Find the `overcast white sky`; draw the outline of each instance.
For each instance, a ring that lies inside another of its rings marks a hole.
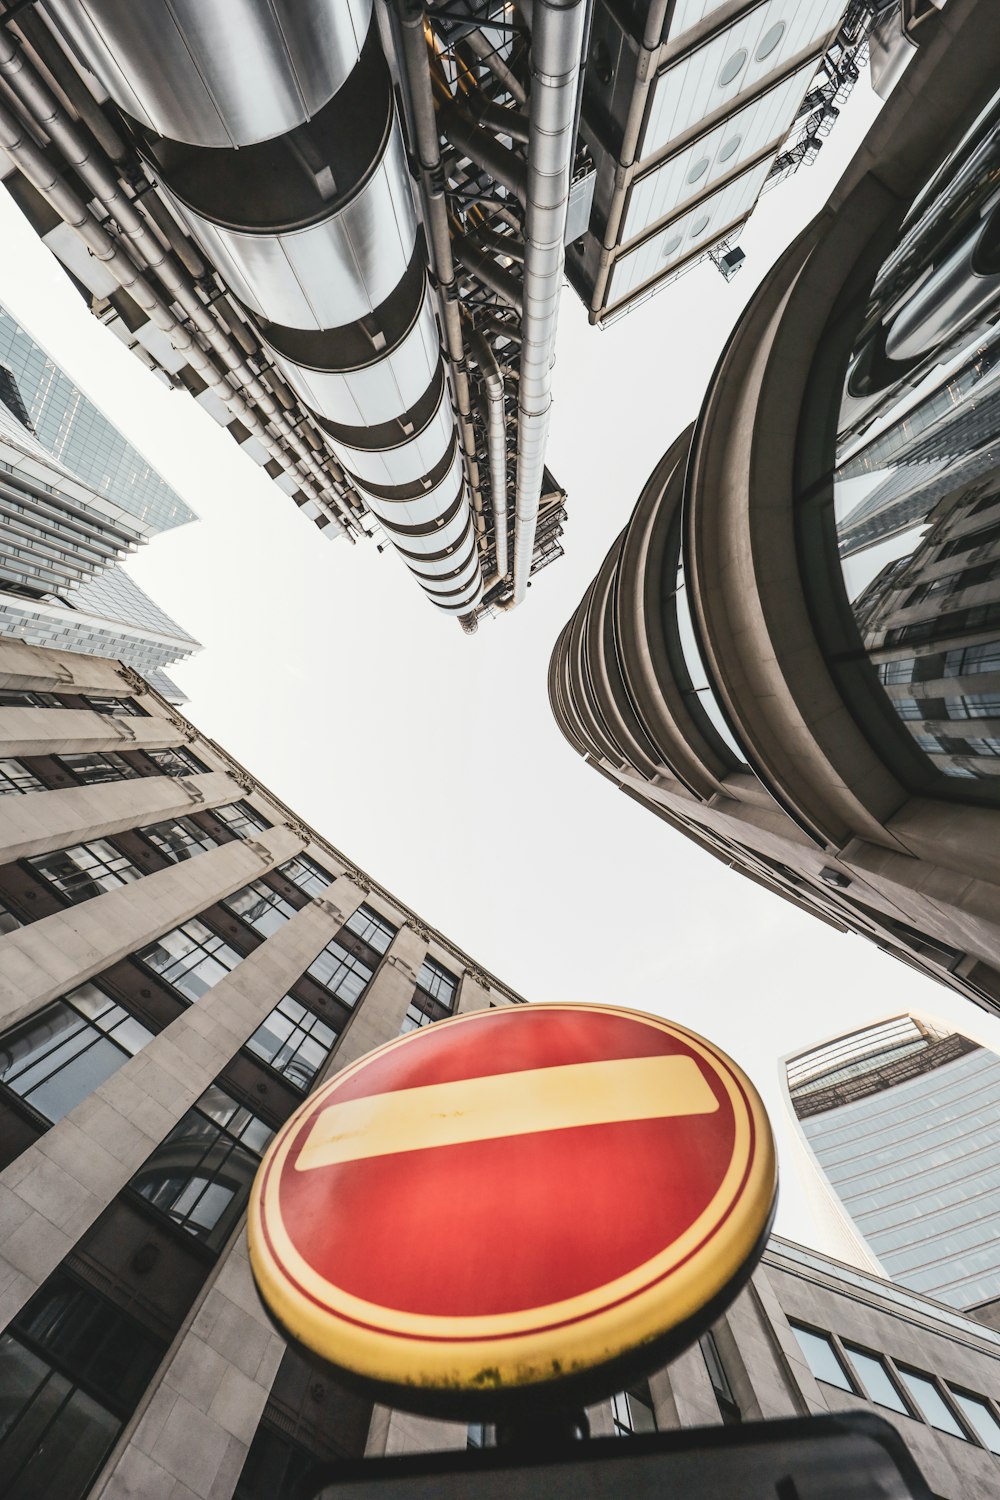
[[[641,486],[669,443],[696,413],[712,367],[740,309],[780,249],[820,206],[876,111],[865,77],[815,165],[765,196],[741,242],[749,258],[729,286],[707,262],[603,335],[591,327],[571,290],[563,297],[548,466],[570,495],[565,557],[540,576],[523,607],[467,636],[428,606],[396,557],[369,544],[329,543],[186,395],[169,392],[89,316],[67,279],[0,191],[0,297],[203,518],[143,548],[128,568],[154,598],[205,644],[202,654],[172,671],[190,697],[189,716],[355,861],[528,998],[615,1002],[658,1012],[698,1029],[733,1053],[761,1089],[778,1133],[784,1172],[778,1231],[821,1248],[833,1248],[801,1191],[777,1090],[777,1058],[832,1033],[908,1008],[923,1009],[1000,1048],[1000,1024],[854,937],[840,935],[730,871],[624,797],[573,753],[555,728],[545,691],[552,644],[636,503]]]

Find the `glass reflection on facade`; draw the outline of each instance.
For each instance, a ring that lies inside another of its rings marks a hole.
[[[901,228],[897,244],[876,275],[849,363],[840,413],[833,491],[836,551],[862,653],[842,637],[833,663],[854,709],[903,782],[913,789],[1000,801],[1000,324],[1000,206],[995,199],[1000,166],[1000,95],[918,196]]]
[[[830,1186],[891,1279],[954,1307],[968,1308],[1000,1297],[1000,1057],[966,1038],[906,1017],[845,1037],[791,1060],[787,1066],[790,1101],[802,1130]]]

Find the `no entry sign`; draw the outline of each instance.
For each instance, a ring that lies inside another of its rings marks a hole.
[[[766,1116],[753,1087],[733,1062],[702,1038],[665,1020],[615,1007],[535,1004],[469,1014],[410,1034],[367,1055],[311,1095],[276,1137],[256,1181],[249,1220],[251,1262],[262,1297],[281,1326],[313,1353],[371,1383],[398,1406],[470,1412],[477,1394],[498,1408],[506,1395],[558,1379],[599,1394],[631,1359],[649,1364],[695,1337],[750,1274],[770,1224],[776,1189],[774,1149]]]

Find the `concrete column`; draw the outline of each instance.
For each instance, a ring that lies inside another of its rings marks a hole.
[[[370,1050],[398,1035],[415,987],[416,976],[427,950],[427,942],[408,925],[400,928],[366,994],[358,1006],[337,1052],[337,1066],[342,1067],[356,1060]]]
[[[164,717],[118,717],[89,710],[27,707],[0,707],[0,755],[15,757],[155,749],[183,745],[187,738],[183,730]]]
[[[0,797],[0,846],[5,862],[43,853],[240,800],[243,794],[235,782],[222,771],[181,777],[153,776]]]
[[[0,687],[39,691],[106,694],[123,697],[132,695],[119,672],[118,663],[109,659],[33,646],[8,638],[0,641]]]
[[[420,1417],[382,1406],[375,1406],[365,1452],[365,1457],[380,1456],[389,1454],[457,1450],[463,1450],[467,1447],[468,1431],[467,1424]]]
[[[658,1429],[670,1429],[721,1424],[721,1415],[702,1352],[696,1344],[676,1358],[664,1369],[650,1377],[649,1387]]]
[[[207,1291],[169,1355],[150,1400],[126,1431],[126,1442],[109,1463],[90,1495],[96,1500],[230,1500],[286,1346],[270,1324],[257,1295],[250,1270],[244,1232],[218,1267]]]
[[[489,1008],[491,1003],[495,1004],[506,1003],[501,996],[491,991],[488,980],[478,971],[465,969],[460,982],[456,1009],[456,1013],[460,1014]]]
[[[0,939],[0,1028],[11,1024],[104,969],[291,857],[303,847],[303,840],[284,826],[260,832],[251,840],[235,840],[21,928]]]
[[[0,1175],[0,1328],[4,1327],[135,1173],[141,1164],[247,1040],[341,925],[340,915],[321,900],[310,903],[30,1147]],[[331,892],[348,883],[338,881]]]
[[[752,1419],[768,1419],[804,1415],[825,1409],[823,1402],[813,1406],[809,1398],[809,1385],[818,1398],[817,1389],[763,1267],[757,1268],[748,1287],[741,1293],[720,1322],[727,1327],[732,1339],[725,1352],[733,1369],[730,1377],[745,1417]],[[800,1378],[802,1368],[809,1377],[808,1383]]]

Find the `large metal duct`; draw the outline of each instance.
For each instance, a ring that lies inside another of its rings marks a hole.
[[[471,608],[483,593],[464,475],[457,494],[442,485],[442,465],[454,446],[455,422],[445,391],[443,364],[417,241],[416,223],[390,78],[367,0],[142,0],[43,0],[44,11],[133,124],[137,143],[174,207],[229,290],[253,318],[282,373],[323,425],[345,467],[383,525],[386,493],[438,494],[452,516],[443,529],[472,534],[475,566],[461,591],[438,592],[438,575],[426,590],[435,607],[458,614]],[[403,546],[390,522],[385,533],[410,565],[413,538]],[[424,521],[440,554],[443,513]]]
[[[564,242],[575,137],[577,90],[586,17],[586,0],[535,0],[531,8],[531,71],[522,332],[519,390],[518,450],[515,497],[514,604],[524,601],[533,558],[551,402],[551,378],[564,260]]]

